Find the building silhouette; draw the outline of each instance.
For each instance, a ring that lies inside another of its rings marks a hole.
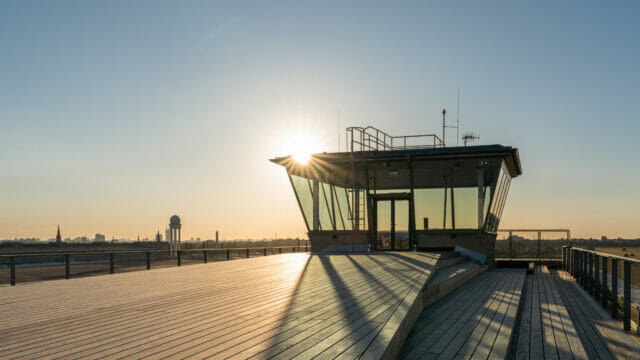
[[[56,244],[61,244],[62,242],[61,234],[60,232],[60,228],[58,224],[58,226],[56,238]]]

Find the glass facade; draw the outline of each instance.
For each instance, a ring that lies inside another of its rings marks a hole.
[[[317,186],[313,180],[291,174],[289,174],[293,188],[299,203],[303,217],[307,226],[308,230],[339,230],[337,231],[360,229],[358,230],[367,230],[367,222],[366,199],[364,190],[356,190],[317,181]],[[318,212],[317,217],[318,221],[317,228],[314,229],[314,189],[317,189]]]
[[[471,181],[471,173],[467,172],[464,177],[458,171],[456,186],[415,188],[413,192],[415,230],[476,230],[481,229],[496,233],[504,207],[511,180],[507,167],[502,160],[499,169],[496,165],[492,173],[485,169],[473,176],[480,175],[481,187],[471,186],[476,180]],[[382,217],[389,216],[384,208],[389,200],[378,197],[376,202],[362,189],[353,189],[290,174],[290,178],[306,224],[310,231],[329,231],[368,230],[368,208],[378,205],[377,220],[378,231],[387,231],[391,220]],[[395,225],[408,226],[411,212],[410,201],[400,204],[403,210],[396,212]],[[410,194],[411,188],[395,189],[371,190],[371,194],[382,195],[389,199],[391,194],[396,193]],[[401,229],[408,233],[410,229]],[[314,215],[314,208],[318,213]]]
[[[495,191],[487,217],[485,229],[490,232],[496,232],[498,228],[500,219],[503,211],[511,181],[511,177],[503,161],[496,185]]]

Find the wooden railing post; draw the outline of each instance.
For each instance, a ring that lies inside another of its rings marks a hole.
[[[230,251],[228,248],[226,251],[226,260],[230,260]]]
[[[149,270],[150,270],[151,266],[151,261],[150,252],[146,252],[146,269]]]
[[[623,302],[623,326],[625,331],[630,331],[631,315],[631,264],[628,260],[623,262],[624,269]]]
[[[15,257],[11,256],[13,257],[10,257],[10,283],[13,287],[16,283],[15,262]]]
[[[64,255],[65,259],[65,278],[68,279],[70,278],[70,258],[69,254],[66,254]]]
[[[282,248],[280,248],[282,247],[278,248],[279,254],[282,254]]]
[[[109,264],[110,264],[109,268],[109,272],[110,274],[114,274],[114,255],[113,253],[109,253]]]
[[[208,262],[207,256],[207,252],[205,249],[203,252],[203,262],[206,263]]]
[[[264,255],[265,256],[267,256],[267,248],[265,248],[263,249]]]
[[[608,294],[608,261],[607,257],[602,256],[602,290],[601,295],[602,305],[605,309],[607,306],[609,297]]]
[[[250,257],[250,253],[249,249],[246,249],[246,258],[249,258]]]
[[[618,270],[617,259],[612,258],[611,261],[611,300],[612,304],[611,309],[611,314],[614,319],[618,318],[617,317],[618,301],[617,297],[618,291]]]
[[[177,266],[181,266],[181,256],[182,252],[183,251],[179,250],[177,252]]]

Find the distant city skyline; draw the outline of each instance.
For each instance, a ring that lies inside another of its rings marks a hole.
[[[480,136],[480,144],[503,144],[519,148],[524,173],[511,186],[500,228],[570,228],[574,237],[639,238],[640,167],[636,166],[640,152],[637,96],[640,92],[638,2],[595,3],[533,2],[420,2],[410,3],[332,2],[313,3],[281,2],[181,2],[167,1],[51,2],[0,2],[0,165],[0,240],[27,237],[50,238],[60,223],[64,237],[98,232],[133,239],[163,231],[168,214],[179,213],[184,220],[184,237],[214,238],[217,229],[227,238],[305,237],[305,224],[284,170],[268,161],[272,157],[304,151],[334,151],[345,148],[344,127],[373,125],[394,135],[440,133],[442,107],[455,119],[458,88],[461,92],[460,135],[472,130]],[[446,139],[449,144],[457,142],[451,130]]]

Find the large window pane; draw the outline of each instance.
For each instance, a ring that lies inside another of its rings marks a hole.
[[[337,229],[342,230],[353,230],[352,221],[350,213],[350,208],[346,189],[342,187],[336,186],[334,188],[334,195],[336,199],[336,217]]]
[[[424,224],[425,220],[423,219],[427,218],[429,229],[443,229],[444,203],[445,193],[443,188],[436,188],[434,189],[415,189],[414,193],[415,215],[416,229],[421,230],[425,230]],[[450,198],[447,197],[448,206],[447,211],[450,212]],[[450,216],[447,217],[448,222],[447,226],[449,229],[451,225]]]
[[[291,181],[298,200],[308,229],[313,226],[313,198],[310,184],[308,179],[300,177],[294,175],[290,175]]]
[[[456,229],[478,229],[478,192],[477,187],[466,187],[464,188],[455,188],[454,191],[455,219],[455,225]]]
[[[319,205],[319,214],[320,226],[321,230],[334,230],[333,225],[333,217],[331,207],[331,199],[330,185],[322,183],[320,183],[319,190],[320,188]]]

